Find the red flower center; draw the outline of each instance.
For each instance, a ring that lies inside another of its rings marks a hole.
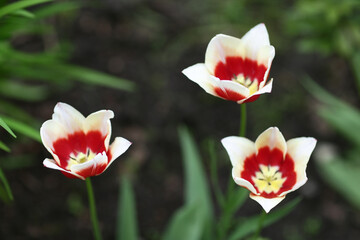
[[[96,154],[106,151],[104,143],[106,136],[102,136],[101,131],[91,131],[85,134],[84,132],[79,131],[72,134],[70,134],[65,138],[61,138],[56,140],[53,144],[53,151],[58,157],[60,161],[59,167],[63,168],[67,170],[68,162],[71,158],[79,156],[89,156],[89,152]]]
[[[256,78],[259,84],[264,80],[264,76],[267,69],[263,64],[259,65],[256,61],[246,58],[244,59],[240,57],[226,57],[225,63],[221,62],[221,61],[217,64],[215,68],[214,75],[221,80],[234,80],[241,75],[247,80],[250,80],[252,83]]]
[[[280,149],[276,148],[270,150],[270,147],[264,147],[258,150],[258,155],[254,154],[245,159],[244,163],[243,170],[240,174],[240,177],[250,182],[261,196],[267,198],[271,198],[278,197],[282,193],[291,189],[295,185],[297,176],[294,168],[295,166],[294,161],[289,154],[286,154],[285,158],[283,157],[283,153]]]

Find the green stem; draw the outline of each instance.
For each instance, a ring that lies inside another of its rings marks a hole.
[[[96,209],[94,194],[92,184],[90,179],[89,177],[85,179],[88,193],[89,204],[90,212],[90,214],[93,227],[93,231],[95,240],[100,240],[102,239],[97,216]]]
[[[246,120],[247,120],[246,104],[244,103],[245,104],[241,104],[241,110],[240,129],[239,136],[241,137],[245,137],[246,131],[246,122],[247,124]]]
[[[264,222],[266,217],[267,213],[263,210],[259,219],[258,224],[257,230],[254,234],[253,236],[253,240],[257,240],[261,233],[261,232],[263,225]]]
[[[228,230],[230,229],[232,222],[231,220],[234,214],[241,205],[243,201],[236,201],[236,197],[240,194],[236,194],[235,190],[235,185],[231,176],[228,183],[228,190],[227,188],[226,198],[222,207],[222,213],[219,222],[218,235],[218,239],[221,240],[226,238]],[[241,104],[240,128],[239,134],[240,135],[238,136],[245,137],[246,131],[246,120],[247,116],[246,108],[246,104]]]

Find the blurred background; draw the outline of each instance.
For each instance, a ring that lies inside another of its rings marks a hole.
[[[297,196],[303,197],[301,203],[288,215],[270,227],[265,228],[262,235],[270,239],[285,240],[326,239],[360,239],[360,149],[360,115],[359,111],[360,85],[360,2],[356,0],[275,0],[271,1],[251,0],[197,0],[169,1],[165,0],[41,1],[27,1],[28,5],[13,5],[20,2],[0,0],[0,117],[17,137],[13,137],[4,127],[0,129],[0,167],[12,190],[13,201],[7,196],[5,185],[0,184],[0,239],[93,239],[84,181],[65,178],[61,173],[43,167],[42,160],[50,156],[39,140],[39,129],[42,123],[51,118],[55,104],[60,101],[70,104],[86,115],[101,109],[112,109],[116,115],[112,122],[113,136],[123,136],[134,143],[107,171],[93,179],[98,213],[104,239],[114,239],[116,216],[121,176],[131,176],[135,197],[140,239],[159,240],[171,216],[183,203],[183,168],[177,128],[181,124],[187,125],[197,142],[206,172],[209,173],[209,154],[205,147],[207,139],[215,139],[215,148],[219,157],[218,170],[221,188],[225,189],[231,173],[231,164],[220,142],[223,137],[239,134],[240,106],[205,93],[201,88],[180,73],[184,68],[203,61],[208,41],[219,32],[240,38],[251,28],[261,22],[265,23],[276,52],[269,78],[274,78],[272,94],[262,95],[257,101],[247,104],[248,116],[247,137],[252,140],[270,126],[278,126],[286,139],[302,136],[317,137],[318,144],[308,166],[308,182],[296,192],[289,194],[285,202]],[[259,213],[261,209],[257,203],[249,199],[236,215],[244,217]]]

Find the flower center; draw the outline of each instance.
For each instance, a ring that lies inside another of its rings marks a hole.
[[[234,74],[231,80],[238,83],[242,84],[244,86],[249,89],[251,95],[257,91],[258,89],[258,83],[257,79],[253,80],[253,81],[249,78],[245,78],[243,74],[236,75]]]
[[[73,153],[70,154],[70,161],[69,159],[67,168],[70,168],[72,165],[84,163],[93,159],[96,155],[89,149],[88,148],[86,154],[82,153],[84,152],[78,152],[76,155]]]
[[[255,185],[260,193],[262,192],[271,193],[271,192],[275,193],[279,191],[286,179],[286,178],[287,177],[283,178],[278,166],[273,166],[260,164],[259,169],[252,178],[253,181]]]

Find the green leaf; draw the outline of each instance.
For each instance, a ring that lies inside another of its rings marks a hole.
[[[21,9],[32,6],[37,4],[53,1],[51,0],[22,0],[24,1],[20,1],[9,4],[1,8],[0,9],[0,18],[8,14],[14,13],[15,12]]]
[[[54,3],[43,7],[39,9],[34,11],[34,15],[35,14],[37,19],[44,18],[58,14],[63,12],[67,12],[75,10],[79,8],[80,7],[80,3],[75,1],[67,1],[63,2],[54,2]]]
[[[245,219],[242,221],[237,225],[235,230],[231,233],[229,238],[227,239],[230,240],[237,240],[241,239],[254,232],[257,230],[258,224],[259,221],[262,216],[260,215],[258,216],[250,217]],[[279,209],[275,210],[273,210],[268,214],[264,217],[266,217],[263,224],[264,227],[268,226],[279,220],[285,216],[293,210],[301,200],[299,197],[291,201],[283,207]]]
[[[327,92],[312,80],[308,78],[304,80],[305,87],[321,102],[323,103],[323,107],[319,110],[319,115],[324,119],[337,130],[352,143],[357,144],[355,145],[360,146],[360,136],[357,129],[360,129],[360,112],[348,104],[338,99]]]
[[[195,142],[186,127],[179,127],[179,134],[182,151],[182,156],[184,165],[185,183],[185,205],[177,211],[171,219],[163,238],[165,240],[181,240],[185,239],[190,240],[198,240],[205,236],[208,236],[206,238],[212,237],[211,232],[210,224],[213,218],[213,211],[210,194],[208,188],[206,176],[202,166],[200,157]]]
[[[39,101],[43,100],[47,97],[48,93],[48,91],[46,87],[42,86],[33,86],[27,85],[13,81],[4,81],[0,83],[0,95],[10,98],[18,100],[29,101],[33,102],[34,101]]]
[[[10,200],[13,200],[13,195],[11,189],[7,180],[4,173],[3,172],[1,168],[0,169],[0,180],[1,180],[7,194]]]
[[[21,16],[21,17],[33,19],[35,16],[34,14],[26,10],[22,9],[18,10],[12,13],[13,15],[17,16]]]
[[[204,209],[200,201],[195,201],[187,204],[175,213],[171,220],[169,225],[164,235],[163,239],[166,240],[200,240],[204,230],[204,220],[205,214]]]
[[[0,149],[1,149],[7,152],[10,152],[10,149],[4,142],[0,141]]]
[[[360,210],[360,190],[357,184],[360,183],[360,164],[354,164],[353,162],[345,161],[344,159],[336,158],[330,161],[318,161],[318,166],[319,164],[318,170],[325,181],[329,184],[334,188],[351,203]]]
[[[136,210],[134,194],[131,185],[130,181],[125,177],[123,177],[120,191],[119,202],[118,207],[119,205],[118,215],[117,219],[118,219],[117,225],[116,240],[135,240],[139,239],[138,234],[138,230],[136,216]]]
[[[2,127],[10,134],[15,138],[16,138],[16,135],[14,133],[9,127],[4,120],[0,117],[0,126]]]
[[[10,127],[16,131],[39,142],[41,142],[40,131],[37,129],[33,128],[33,127],[26,124],[15,119],[8,117],[3,117],[4,121],[6,121],[9,126]]]

